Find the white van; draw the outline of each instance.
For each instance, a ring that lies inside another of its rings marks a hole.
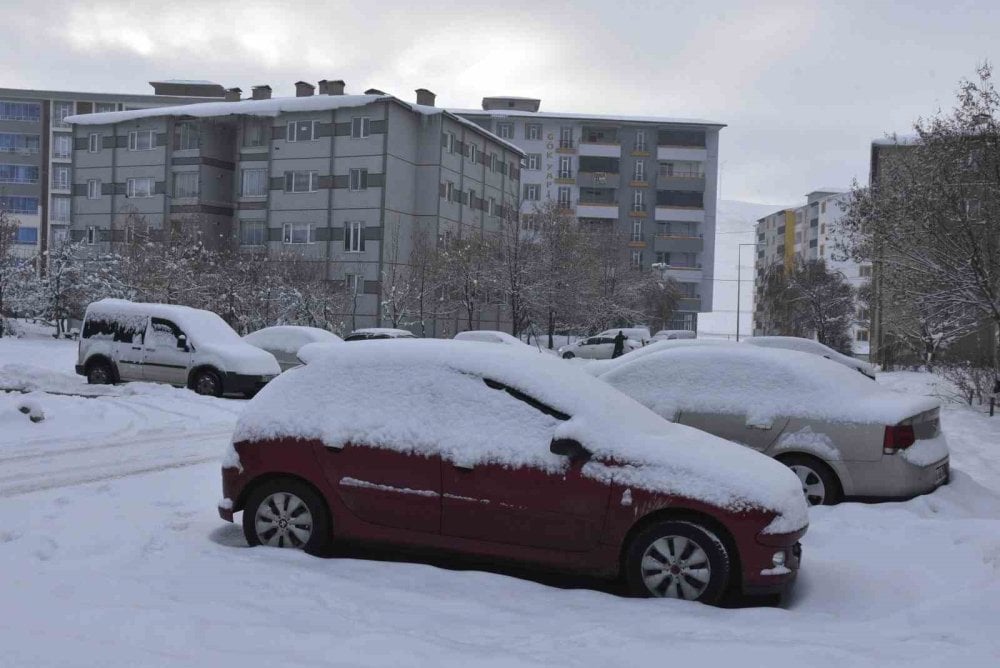
[[[252,395],[281,372],[274,355],[246,343],[221,317],[212,312],[175,305],[138,303],[115,299],[105,299],[89,304],[80,336],[76,371],[94,385],[136,380],[167,383],[190,388],[200,394],[219,396],[226,394]]]

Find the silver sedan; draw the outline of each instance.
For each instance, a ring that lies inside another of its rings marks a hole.
[[[614,362],[592,363],[585,369],[666,418],[745,445],[785,463],[797,473],[810,504],[831,504],[845,498],[872,499],[903,499],[930,492],[949,480],[949,451],[940,427],[938,402],[925,397],[914,397],[890,391],[837,363],[802,352],[721,343],[713,345],[671,346],[632,354]]]

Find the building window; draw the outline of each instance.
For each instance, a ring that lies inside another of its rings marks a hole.
[[[630,250],[630,267],[634,269],[640,269],[642,266],[642,262],[643,254],[641,250],[635,249]]]
[[[102,183],[100,179],[89,179],[87,182],[87,198],[93,200],[101,198],[102,192]]]
[[[632,224],[632,228],[631,241],[635,242],[639,242],[643,241],[643,224],[641,220],[634,220]]]
[[[633,192],[633,196],[632,211],[645,211],[645,202],[644,191],[640,190],[636,190]]]
[[[56,127],[69,127],[69,126],[64,119],[69,116],[73,115],[73,110],[74,106],[73,102],[55,101],[53,104],[53,109],[52,124]]]
[[[88,245],[92,245],[96,243],[97,239],[97,228],[94,226],[88,226],[86,230],[86,242]]]
[[[855,339],[858,342],[869,342],[869,331],[865,329],[857,329]]]
[[[71,157],[72,151],[72,137],[67,134],[54,135],[53,142],[53,157],[67,159]]]
[[[498,208],[494,197],[490,197],[488,201],[488,205],[487,210],[488,216],[493,217],[497,215]]]
[[[180,172],[174,174],[174,187],[173,196],[176,198],[194,198],[198,196],[199,192],[199,173],[195,171],[190,172]]]
[[[40,122],[40,104],[36,103],[18,102],[4,102],[0,101],[0,120]]]
[[[558,174],[560,179],[567,179],[572,178],[572,158],[569,156],[560,156],[559,161],[559,170]]]
[[[246,220],[240,222],[240,244],[243,246],[261,246],[265,245],[266,239],[266,225],[265,221],[259,220]]]
[[[296,193],[300,193],[315,192],[318,187],[318,171],[289,171],[285,173],[285,192]]]
[[[636,130],[634,150],[639,151],[646,151],[647,147],[646,140],[646,134],[644,130]]]
[[[153,150],[156,146],[156,136],[154,131],[150,130],[132,131],[128,133],[128,151],[134,151]]]
[[[571,207],[571,189],[568,187],[559,187],[557,193],[557,200],[559,208],[566,209]]]
[[[352,191],[358,191],[368,189],[368,169],[352,168],[349,171],[349,189]]]
[[[286,140],[290,142],[311,141],[316,139],[316,121],[293,121],[287,123],[286,130]]]
[[[697,161],[669,161],[659,163],[659,172],[661,176],[670,177],[696,178],[700,178],[704,177],[704,163]]]
[[[38,182],[39,178],[39,168],[36,166],[22,165],[4,164],[0,166],[0,183],[21,184],[33,184]]]
[[[15,240],[15,244],[26,245],[36,245],[38,240],[38,229],[35,227],[24,227],[22,226],[17,228],[17,232]]]
[[[454,183],[449,181],[445,182],[443,192],[445,199],[450,202],[453,201],[454,195]]]
[[[642,161],[638,161],[634,165],[633,181],[645,182],[645,163]]]
[[[477,198],[475,189],[470,188],[468,192],[468,199],[465,203],[472,208],[476,208],[476,202]]]
[[[525,125],[525,138],[528,140],[541,140],[542,136],[542,124],[530,123]]]
[[[351,123],[351,137],[357,139],[370,137],[370,119],[367,117],[353,117]]]
[[[52,203],[52,210],[50,216],[50,220],[54,222],[68,223],[70,219],[70,197],[53,197],[51,201]]]
[[[243,197],[248,198],[262,198],[267,196],[268,192],[268,187],[267,170],[264,168],[253,168],[241,170],[241,192]]]
[[[443,147],[447,153],[455,153],[455,137],[454,133],[450,132],[445,132],[443,136]]]
[[[52,185],[53,189],[67,190],[71,188],[70,177],[70,167],[65,165],[54,165],[52,169]]]
[[[90,133],[88,137],[88,152],[92,153],[96,153],[101,151],[102,147],[102,135],[98,133]]]
[[[479,149],[477,145],[472,143],[468,144],[469,148],[469,158],[472,163],[478,162],[479,158]]]
[[[356,296],[363,293],[363,276],[358,274],[345,273],[345,288],[349,295]]]
[[[14,133],[0,133],[0,152],[18,153],[25,154],[34,154],[39,152],[40,142],[40,136]]]
[[[365,251],[364,226],[364,222],[354,221],[345,223],[344,247],[345,252],[358,253]]]
[[[564,126],[560,128],[560,135],[559,148],[572,148],[574,144],[573,139],[573,130],[572,126]]]
[[[148,198],[153,196],[154,192],[154,179],[150,177],[142,178],[128,178],[126,182],[126,198]]]
[[[491,153],[490,156],[489,169],[492,171],[498,171],[498,157],[496,153]]]
[[[173,146],[174,150],[195,150],[200,148],[200,135],[198,126],[192,122],[177,123],[174,127],[174,139]]]
[[[283,230],[282,240],[284,244],[310,244],[314,242],[314,227],[312,223],[284,223]]]
[[[96,102],[94,108],[95,113],[104,113],[117,111],[117,104],[113,102]]]
[[[245,119],[243,126],[243,147],[260,147],[267,146],[270,140],[270,136],[271,126],[269,121],[256,119]]]
[[[539,184],[524,184],[524,201],[538,201],[540,198],[540,188]]]
[[[540,170],[541,154],[528,154],[526,158],[526,169],[531,170]]]
[[[511,139],[513,135],[513,125],[510,123],[497,123],[497,136],[503,139]]]
[[[11,214],[19,214],[38,215],[39,199],[35,197],[5,196],[0,196],[0,209]]]

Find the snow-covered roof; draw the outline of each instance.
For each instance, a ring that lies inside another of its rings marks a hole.
[[[163,80],[156,80],[149,83],[177,84],[180,85],[211,85],[216,86],[221,85],[216,82],[207,80],[198,80],[176,79],[167,79]]]
[[[333,448],[352,442],[432,456],[466,466],[489,463],[537,468],[555,473],[566,470],[567,460],[549,451],[552,439],[574,439],[594,454],[581,473],[596,479],[687,497],[736,511],[756,507],[779,513],[767,530],[777,533],[798,530],[808,522],[799,479],[778,463],[745,448],[694,429],[668,423],[612,387],[551,356],[526,355],[514,347],[448,340],[375,341],[357,346],[333,346],[293,374],[282,375],[265,387],[246,407],[234,431],[234,443],[291,438],[318,440]],[[546,406],[547,411],[517,396],[519,392]],[[236,465],[235,450],[231,449],[224,461]]]
[[[500,138],[480,126],[445,109],[431,106],[409,103],[390,95],[314,95],[301,97],[277,97],[259,100],[252,99],[230,102],[218,101],[123,111],[72,115],[63,119],[69,123],[79,125],[106,125],[162,116],[189,118],[205,118],[238,115],[268,117],[276,117],[283,113],[326,111],[344,108],[355,108],[382,101],[393,101],[414,112],[427,116],[442,114],[464,126],[486,136],[519,155],[524,155],[524,151],[513,143]]]
[[[685,411],[745,415],[749,426],[764,426],[779,417],[796,417],[834,421],[891,425],[940,406],[938,402],[924,397],[912,397],[887,390],[854,370],[817,355],[785,349],[775,350],[744,344],[695,341],[670,341],[656,344],[659,348],[632,352],[618,359],[600,377],[664,417],[671,418]]]
[[[726,124],[716,121],[701,119],[671,117],[591,114],[559,112],[535,112],[512,109],[497,109],[493,110],[471,109],[449,109],[452,113],[467,116],[490,116],[495,118],[514,117],[544,118],[555,119],[606,121],[664,124],[705,125],[719,127],[726,127]]]

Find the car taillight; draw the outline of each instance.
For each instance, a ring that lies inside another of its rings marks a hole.
[[[884,433],[883,450],[883,454],[894,454],[913,445],[916,439],[913,425],[907,424],[902,425],[887,426]]]

